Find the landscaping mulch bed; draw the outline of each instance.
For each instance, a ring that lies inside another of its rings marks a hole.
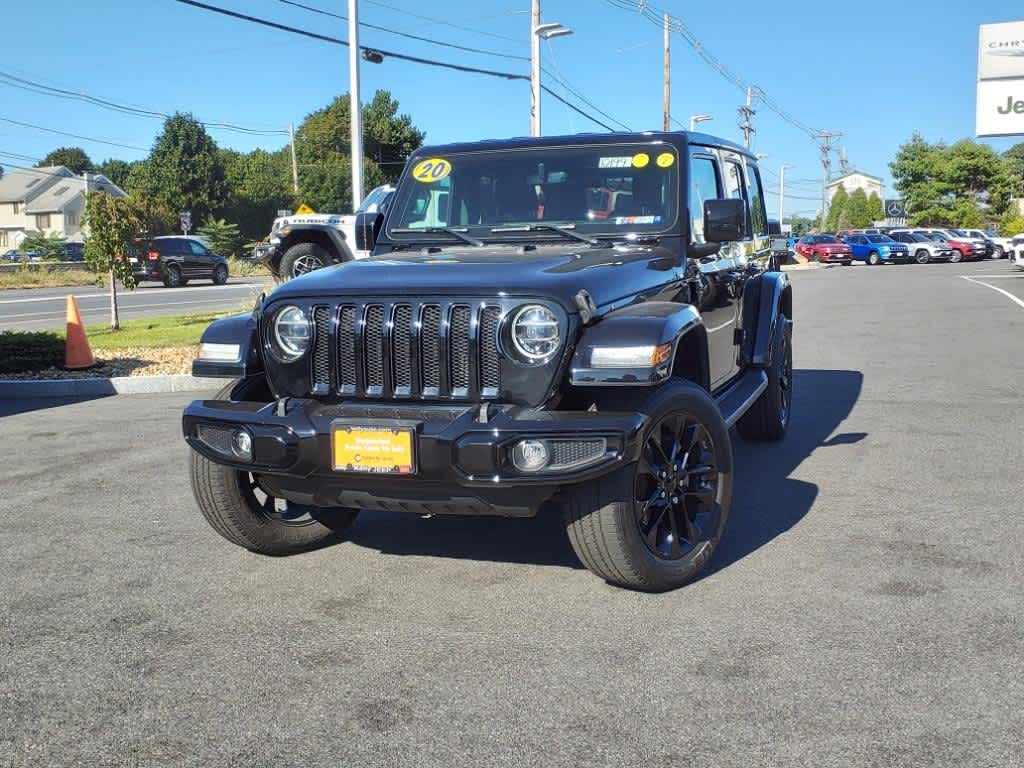
[[[198,347],[190,345],[178,347],[146,348],[133,347],[101,350],[94,353],[98,364],[93,368],[71,371],[56,367],[16,373],[0,373],[0,380],[57,379],[86,379],[190,373],[192,361],[198,353]]]

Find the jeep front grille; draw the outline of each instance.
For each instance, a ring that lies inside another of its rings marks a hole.
[[[351,302],[333,306],[315,305],[312,310],[315,331],[310,368],[310,392],[316,394],[335,393],[344,397],[374,399],[448,399],[473,401],[498,398],[501,386],[501,364],[498,347],[498,332],[502,309],[498,306],[478,303],[409,300],[388,302]]]

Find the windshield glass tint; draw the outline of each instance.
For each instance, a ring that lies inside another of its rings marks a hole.
[[[894,242],[893,239],[886,235],[869,235],[867,238],[869,242],[876,243],[887,243]]]
[[[823,236],[816,236],[815,241],[822,244],[827,243],[839,243],[839,240],[833,236],[829,235],[825,235]]]
[[[389,223],[389,231],[438,227],[468,228],[474,236],[487,238],[493,228],[523,226],[533,224],[572,224],[580,232],[608,234],[666,230],[676,222],[679,193],[679,162],[675,150],[669,145],[618,144],[599,146],[534,148],[449,154],[416,161],[402,179]],[[411,239],[409,233],[398,233],[396,240]]]

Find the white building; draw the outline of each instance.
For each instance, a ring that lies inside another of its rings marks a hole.
[[[862,189],[869,198],[873,192],[880,198],[882,198],[883,179],[857,171],[853,171],[833,179],[827,186],[828,198],[830,202],[841,185],[849,194],[858,189]]]
[[[26,237],[42,234],[59,236],[70,241],[82,241],[82,217],[85,205],[86,180],[62,165],[38,168],[13,170],[0,178],[0,250],[17,248]],[[116,196],[126,196],[125,192],[103,175],[88,174],[89,191],[101,190]]]

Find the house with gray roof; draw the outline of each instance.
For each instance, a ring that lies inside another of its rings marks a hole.
[[[13,170],[0,178],[0,251],[17,248],[26,237],[42,234],[61,237],[70,241],[82,241],[82,221],[85,205],[86,192],[102,190],[116,196],[125,196],[126,192],[101,174],[77,175],[63,165],[38,168]]]

